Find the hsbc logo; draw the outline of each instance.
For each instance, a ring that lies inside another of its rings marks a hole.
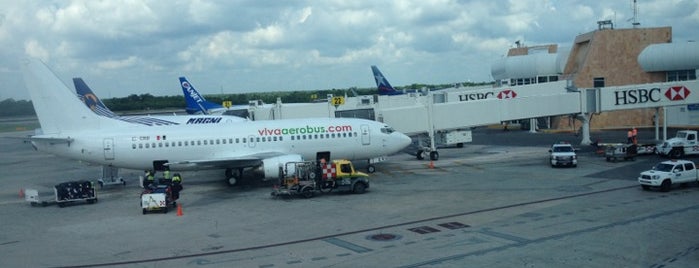
[[[511,99],[516,97],[517,95],[518,94],[514,91],[510,89],[506,89],[498,93],[497,98],[500,99]]]
[[[683,100],[687,98],[688,97],[690,93],[689,89],[684,86],[673,86],[675,87],[670,87],[664,94],[668,99],[672,101]]]
[[[656,88],[644,89],[644,88],[619,91],[615,91],[615,105],[639,104],[660,102],[664,96],[671,101],[678,101],[685,100],[690,95],[691,91],[684,86],[673,86],[663,92],[660,88]]]

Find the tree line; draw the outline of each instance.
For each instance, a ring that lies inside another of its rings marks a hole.
[[[310,102],[320,100],[324,100],[329,93],[335,96],[339,96],[372,95],[376,94],[376,88],[349,88],[347,89],[335,89],[311,91],[290,91],[251,93],[206,95],[205,98],[209,101],[216,103],[221,103],[224,101],[230,101],[235,105],[246,105],[251,101],[261,100],[265,103],[275,103],[278,97],[285,103],[297,103]],[[186,106],[184,98],[180,95],[174,96],[154,96],[147,93],[145,94],[132,94],[126,97],[103,99],[102,100],[107,107],[113,111],[118,112],[141,112],[153,110],[174,109],[182,109]],[[28,116],[35,115],[34,109],[30,101],[24,100],[15,100],[10,98],[0,101],[0,116]],[[423,84],[413,84],[408,86],[398,87],[394,87],[398,90],[420,90],[424,88],[432,90],[456,86],[453,84],[429,85]],[[490,84],[492,83],[477,83],[466,82],[458,84],[462,86],[476,86]]]

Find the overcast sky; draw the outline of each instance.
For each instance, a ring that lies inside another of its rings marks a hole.
[[[17,61],[24,55],[41,58],[73,89],[71,77],[82,77],[101,98],[122,97],[132,94],[181,95],[178,78],[185,75],[202,94],[325,89],[375,86],[369,65],[377,65],[394,86],[421,83],[431,84],[491,81],[490,66],[520,39],[525,45],[559,44],[570,45],[576,35],[595,30],[598,20],[613,20],[616,28],[630,28],[633,15],[632,0],[581,1],[511,0],[450,1],[446,0],[386,1],[336,0],[302,1],[205,1],[153,1],[141,0],[119,1],[32,1],[0,0],[0,99],[29,99]],[[696,0],[639,0],[639,21],[643,27],[672,26],[674,43],[699,39],[699,5]]]

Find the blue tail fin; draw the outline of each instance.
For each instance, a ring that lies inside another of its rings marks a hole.
[[[223,106],[218,104],[207,101],[203,96],[199,94],[193,86],[189,83],[185,77],[179,77],[180,82],[186,102],[186,112],[189,114],[203,113],[204,114],[210,114],[210,109],[220,109],[224,108]]]
[[[88,107],[93,111],[99,115],[111,118],[118,118],[119,116],[106,107],[102,101],[100,100],[83,80],[82,78],[73,78],[74,85],[77,94],[81,101]]]
[[[142,124],[150,126],[157,125],[176,125],[177,123],[166,120],[144,116],[119,116],[108,108],[96,95],[83,80],[82,78],[73,78],[74,86],[78,96],[83,103],[95,113],[101,116],[112,118],[127,122]]]
[[[378,89],[379,96],[380,95],[397,95],[402,94],[402,92],[395,90],[385,78],[383,75],[376,66],[372,65],[371,67]]]

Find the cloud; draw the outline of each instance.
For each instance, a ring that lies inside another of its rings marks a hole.
[[[99,68],[104,69],[110,70],[111,69],[121,69],[129,67],[132,67],[138,64],[138,58],[134,56],[133,56],[128,57],[128,58],[120,60],[110,60],[98,62],[97,65]]]
[[[114,92],[113,97],[132,94],[179,95],[176,78],[183,75],[191,76],[204,93],[208,87],[224,92],[294,90],[358,87],[372,87],[374,83],[368,66],[377,65],[389,75],[393,85],[420,83],[447,83],[490,80],[490,63],[503,56],[517,39],[531,45],[555,43],[570,44],[576,35],[596,29],[599,19],[613,19],[617,28],[631,27],[628,20],[633,12],[628,1],[587,2],[539,0],[460,0],[354,1],[335,0],[319,1],[257,1],[245,0],[223,1],[204,0],[184,1],[129,0],[123,1],[48,0],[44,1],[11,1],[0,6],[0,63],[6,76],[0,77],[9,86],[0,89],[0,97],[29,98],[26,92],[6,89],[24,86],[16,59],[21,54],[36,56],[59,66],[63,81],[68,81],[74,76],[82,76],[93,84]],[[647,0],[639,3],[640,21],[644,27],[673,26],[673,40],[696,40],[699,33],[699,13],[696,0]]]
[[[49,54],[48,50],[40,45],[38,41],[34,40],[30,40],[25,43],[25,54],[31,57],[39,58],[40,59],[45,62],[49,62]]]

